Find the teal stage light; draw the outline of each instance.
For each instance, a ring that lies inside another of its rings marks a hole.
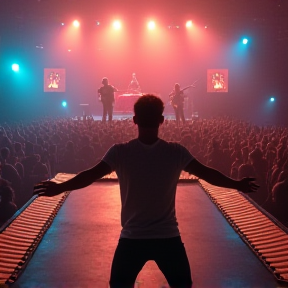
[[[248,39],[246,38],[245,37],[242,41],[242,42],[245,46],[248,42]]]
[[[19,65],[15,63],[12,65],[12,70],[15,72],[19,72]]]

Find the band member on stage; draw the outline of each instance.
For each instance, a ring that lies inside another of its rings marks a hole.
[[[106,121],[107,115],[108,113],[108,121],[111,122],[112,120],[113,111],[113,107],[115,100],[114,96],[114,92],[117,92],[117,89],[113,86],[108,83],[108,78],[104,77],[102,80],[102,82],[103,86],[98,89],[99,98],[103,105],[103,111],[102,122],[105,123]]]
[[[138,81],[136,78],[136,74],[134,72],[132,75],[132,79],[128,87],[128,91],[131,93],[141,93],[141,89]]]
[[[183,125],[185,124],[184,107],[184,94],[183,90],[180,89],[180,85],[177,83],[176,83],[172,92],[169,94],[170,102],[174,110],[176,119],[176,123],[179,128],[180,120],[181,118]]]

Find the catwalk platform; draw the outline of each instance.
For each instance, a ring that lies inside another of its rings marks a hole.
[[[1,281],[14,288],[76,288],[87,287],[108,288],[110,266],[120,231],[120,201],[118,181],[112,178],[95,183],[90,186],[80,190],[68,192],[52,198],[36,197],[8,223],[2,229],[0,236],[0,273]],[[287,256],[288,234],[277,223],[248,201],[245,196],[236,191],[212,186],[204,182],[193,179],[181,179],[177,189],[176,209],[181,235],[186,248],[191,267],[194,288],[260,287],[265,288],[287,287]],[[148,261],[138,276],[134,287],[145,288],[153,288],[168,287],[166,280],[153,261]],[[59,174],[54,178],[60,182],[72,176],[65,174]],[[25,222],[32,225],[25,226]]]

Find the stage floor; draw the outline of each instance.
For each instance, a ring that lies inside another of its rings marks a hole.
[[[16,282],[10,287],[29,288],[66,288],[87,287],[108,288],[111,262],[120,232],[120,204],[119,187],[117,182],[97,182],[86,188],[71,193],[61,208],[52,225],[46,233],[25,270]],[[183,184],[178,184],[177,197],[177,215],[182,238],[186,248],[191,267],[193,282],[193,288],[231,288],[257,287],[265,288],[288,287],[276,281],[272,274],[253,253],[228,223],[221,213],[198,184]],[[139,273],[135,287],[148,288],[165,287],[166,280],[153,261],[148,261],[140,273]]]

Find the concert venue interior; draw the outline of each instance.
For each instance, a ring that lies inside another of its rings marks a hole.
[[[202,288],[217,287],[288,287],[288,117],[288,84],[288,0],[156,0],[152,1],[114,0],[97,1],[83,0],[1,0],[0,5],[0,146],[1,152],[0,193],[0,283],[19,288],[54,287],[108,287],[112,257],[120,234],[120,195],[117,175],[113,173],[79,192],[67,192],[52,198],[33,196],[33,185],[50,178],[59,183],[96,164],[113,144],[128,141],[137,136],[137,127],[132,122],[133,104],[142,94],[151,93],[160,97],[165,105],[165,122],[160,128],[160,138],[180,143],[205,165],[210,166],[235,179],[248,176],[257,177],[260,188],[257,195],[249,195],[230,189],[213,186],[193,175],[181,174],[177,190],[176,210],[181,234],[190,263],[194,287]],[[167,281],[154,261],[148,261],[138,276],[134,287],[145,288],[168,287]],[[112,123],[101,123],[103,106],[98,94],[104,76],[116,89]],[[176,125],[174,112],[169,95],[178,82],[185,96],[183,110],[187,122]],[[5,185],[2,178],[11,183],[17,210],[8,217],[1,212]],[[135,75],[140,85],[137,91],[129,89],[129,84]],[[10,164],[19,176],[5,174],[4,166]],[[221,157],[210,158],[214,149],[221,149]],[[85,153],[85,144],[93,148],[91,154]],[[71,162],[72,149],[76,160]],[[31,156],[34,161],[24,161]]]

